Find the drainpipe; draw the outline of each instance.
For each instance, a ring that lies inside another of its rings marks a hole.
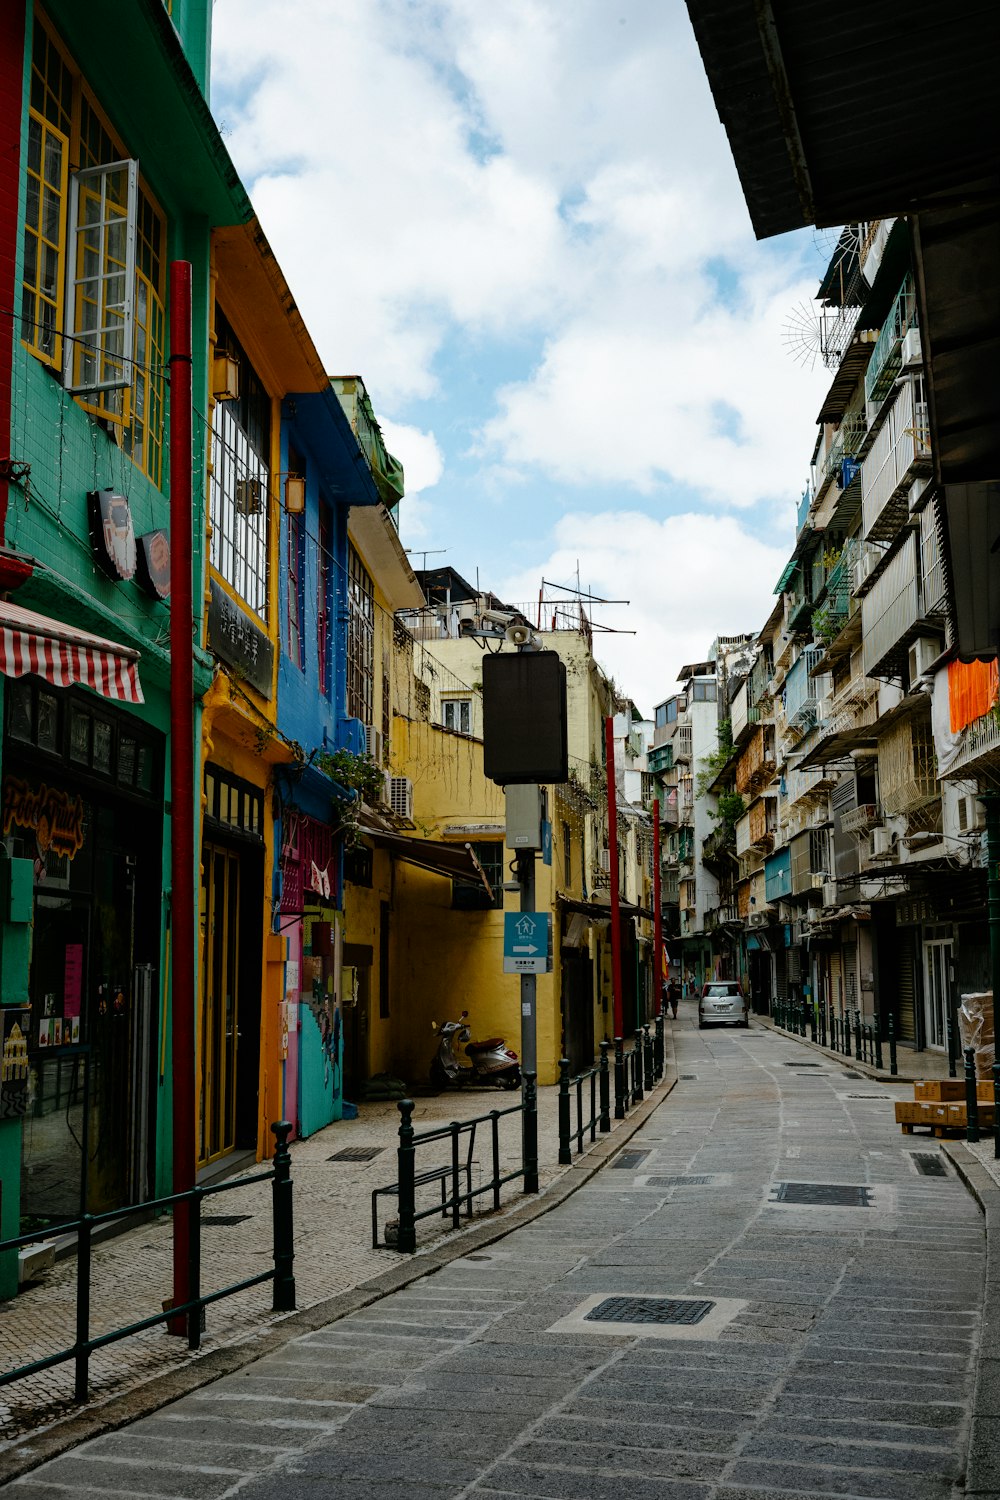
[[[172,1067],[172,1192],[183,1193],[195,1185],[195,1095],[194,1082],[195,1022],[194,739],[192,532],[192,270],[190,262],[176,261],[170,264],[170,478],[171,607],[170,616],[171,799]],[[173,1305],[186,1303],[190,1289],[188,1238],[190,1203],[185,1201],[173,1206]],[[181,1316],[168,1325],[172,1334],[184,1335],[187,1321]]]

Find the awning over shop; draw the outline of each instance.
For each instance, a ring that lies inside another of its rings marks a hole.
[[[588,916],[598,921],[607,921],[611,915],[611,907],[610,898],[601,897],[588,901],[570,897],[557,892],[556,901],[563,910]],[[626,900],[621,900],[619,904],[620,915],[625,917],[646,916],[652,919],[653,913]]]
[[[363,818],[361,827],[364,834],[399,859],[444,876],[482,883],[492,901],[494,892],[470,845],[445,844],[439,841],[422,839],[368,824]]]
[[[0,673],[13,678],[33,673],[57,687],[87,686],[106,699],[136,704],[144,702],[138,674],[139,652],[29,610],[7,601],[0,603]]]

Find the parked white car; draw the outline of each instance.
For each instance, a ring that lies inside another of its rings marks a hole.
[[[744,995],[740,982],[731,980],[717,980],[704,984],[699,1000],[698,1015],[699,1029],[711,1024],[724,1024],[749,1027],[749,999]]]

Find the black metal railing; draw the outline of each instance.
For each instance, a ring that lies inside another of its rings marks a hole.
[[[377,1197],[391,1194],[398,1198],[398,1227],[395,1248],[404,1253],[416,1252],[416,1223],[437,1213],[451,1218],[453,1228],[459,1228],[463,1209],[471,1216],[473,1199],[491,1193],[494,1209],[499,1209],[501,1188],[508,1183],[522,1178],[525,1194],[538,1192],[537,1089],[534,1073],[525,1072],[522,1099],[518,1104],[464,1121],[455,1121],[416,1133],[412,1125],[413,1101],[403,1098],[397,1106],[401,1116],[397,1154],[397,1182],[372,1194],[373,1240],[377,1241]],[[522,1116],[521,1165],[505,1173],[500,1169],[499,1120],[515,1115]],[[489,1124],[491,1168],[489,1179],[473,1187],[471,1167],[477,1127]],[[423,1168],[417,1164],[417,1150],[442,1141],[449,1142],[451,1160]],[[416,1188],[432,1181],[441,1183],[441,1201],[419,1211],[416,1206]],[[464,1168],[461,1153],[461,1136],[469,1136]]]
[[[606,1134],[612,1127],[610,1104],[610,1042],[600,1043],[600,1061],[593,1067],[570,1079],[568,1059],[560,1060],[559,1135],[559,1163],[565,1165],[572,1161],[572,1145],[575,1140],[577,1154],[582,1154],[584,1137],[589,1132],[592,1142],[598,1130]],[[664,1076],[666,1055],[664,1032],[664,1018],[662,1014],[655,1018],[652,1036],[648,1024],[636,1030],[634,1046],[629,1053],[624,1052],[623,1038],[617,1037],[614,1042],[614,1119],[623,1119],[631,1107],[642,1100]],[[590,1081],[590,1117],[584,1118],[585,1084]],[[576,1097],[576,1128],[572,1124],[572,1101]]]
[[[284,1120],[271,1126],[276,1142],[272,1168],[246,1177],[192,1189],[97,1214],[87,1214],[28,1234],[0,1241],[0,1254],[58,1235],[76,1233],[76,1337],[72,1346],[0,1374],[1,1387],[71,1360],[75,1362],[75,1400],[84,1403],[89,1395],[89,1360],[94,1351],[164,1323],[186,1331],[189,1349],[200,1348],[203,1310],[210,1304],[268,1281],[273,1282],[273,1311],[295,1310],[292,1185],[288,1139],[293,1126]],[[151,1211],[180,1207],[187,1220],[188,1301],[92,1338],[90,1331],[93,1233],[97,1227]],[[272,1268],[223,1289],[201,1293],[201,1205],[205,1199],[267,1181],[272,1183]]]
[[[772,1017],[777,1027],[810,1040],[824,1048],[880,1070],[884,1070],[883,1037],[879,1021],[865,1021],[859,1008],[850,1008],[841,1012],[821,1001],[816,1007],[807,1001],[792,999],[777,999],[772,1002]],[[887,1018],[887,1039],[889,1044],[890,1074],[897,1075],[897,1062],[894,1018],[890,1012]]]

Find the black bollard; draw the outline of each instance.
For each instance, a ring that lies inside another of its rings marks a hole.
[[[610,1105],[610,1085],[609,1054],[610,1044],[607,1040],[601,1040],[600,1047],[599,1096],[600,1102],[599,1127],[602,1134],[611,1131]]]
[[[572,1158],[570,1143],[571,1122],[570,1078],[570,1064],[568,1059],[564,1057],[559,1063],[558,1130],[558,1161],[560,1165],[571,1164]]]
[[[523,1075],[522,1151],[523,1181],[523,1192],[526,1194],[539,1192],[537,1089],[537,1075],[532,1071],[525,1071]]]
[[[654,1079],[654,1061],[653,1044],[648,1022],[643,1026],[643,1050],[644,1084],[646,1093],[652,1091]]]
[[[659,1081],[664,1076],[665,1068],[664,1033],[664,1018],[662,1012],[655,1019],[654,1052],[654,1076]]]
[[[854,1015],[855,1045],[855,1061],[862,1061],[862,1056],[861,1019],[859,1010],[855,1010]]]
[[[954,1009],[949,1001],[946,1017],[946,1028],[949,1077],[954,1078],[957,1073],[957,1053]]]
[[[413,1102],[407,1099],[398,1101],[397,1108],[401,1116],[397,1154],[397,1197],[399,1213],[397,1248],[402,1253],[414,1253],[416,1249],[415,1236],[415,1148],[413,1142],[414,1132],[412,1124]]]
[[[614,1039],[615,1057],[615,1119],[623,1119],[626,1113],[627,1103],[627,1085],[624,1052],[623,1047],[623,1039],[619,1036]]]
[[[979,1142],[980,1136],[978,1117],[978,1103],[975,1067],[975,1049],[971,1047],[964,1049],[965,1071],[965,1088],[967,1117],[966,1140],[971,1143]]]
[[[993,1084],[994,1126],[994,1159],[1000,1159],[1000,1063],[994,1063],[992,1068]]]
[[[893,1013],[890,1011],[888,1018],[888,1033],[890,1056],[890,1074],[894,1076],[898,1073],[896,1047],[895,1022]]]
[[[878,1070],[883,1070],[884,1065],[881,1042],[881,1024],[880,1017],[876,1014],[874,1025],[875,1053],[875,1065]]]
[[[632,1100],[633,1104],[641,1102],[644,1097],[643,1086],[643,1031],[637,1027],[634,1033],[634,1043],[632,1056],[633,1066],[633,1079]]]

